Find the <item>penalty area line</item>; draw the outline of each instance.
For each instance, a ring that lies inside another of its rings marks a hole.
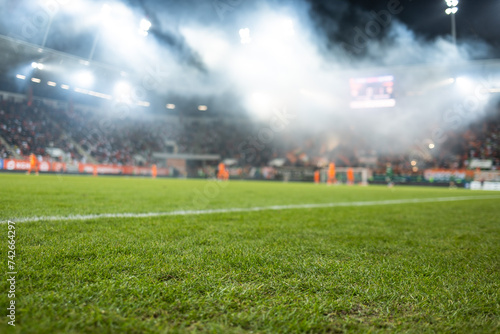
[[[273,211],[296,209],[309,209],[322,208],[345,207],[378,206],[386,205],[409,204],[445,202],[488,199],[500,199],[500,195],[493,195],[491,196],[469,196],[447,197],[427,198],[405,199],[370,201],[344,202],[323,203],[311,204],[301,204],[279,205],[257,207],[241,208],[227,208],[200,210],[180,210],[165,212],[133,213],[108,213],[79,215],[57,216],[45,216],[23,217],[16,219],[11,219],[11,221],[22,223],[30,222],[49,221],[93,220],[107,218],[140,218],[170,216],[202,215],[222,213],[250,212],[265,211]],[[1,221],[2,225],[8,221]]]

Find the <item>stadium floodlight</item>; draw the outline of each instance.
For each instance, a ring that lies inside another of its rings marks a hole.
[[[61,84],[61,89],[63,89],[67,90],[71,87],[70,86],[65,84]]]
[[[448,15],[451,15],[451,26],[452,40],[455,45],[456,43],[456,29],[455,14],[457,13],[458,9],[458,5],[459,1],[457,0],[445,0],[448,8],[445,9],[445,13]]]
[[[146,19],[142,19],[140,22],[140,24],[139,33],[144,36],[147,36],[150,28],[151,28],[151,24],[152,25],[150,21]]]
[[[432,143],[431,143],[428,145],[429,149],[434,149],[435,147],[436,146]]]
[[[454,81],[459,89],[465,92],[470,91],[472,90],[474,85],[473,81],[470,78],[463,76],[459,77]]]
[[[48,81],[47,84],[48,85],[54,87],[57,85],[56,83],[52,81]]]
[[[175,104],[169,104],[171,103],[167,104],[166,103],[166,108],[171,110],[175,109],[176,105],[175,107]]]
[[[445,12],[447,15],[454,14],[458,11],[458,8],[457,7],[453,7],[451,8],[447,8],[445,11]]]
[[[16,78],[23,80],[27,79],[26,78],[26,76],[24,75],[18,74],[17,73]]]
[[[37,78],[31,78],[31,81],[38,84],[41,82],[41,79]]]
[[[208,109],[209,108],[205,105],[199,105],[198,108],[199,111],[207,111]]]
[[[240,40],[241,44],[249,44],[251,41],[250,33],[250,29],[248,28],[243,28],[239,30],[239,32]]]
[[[123,81],[117,83],[114,90],[116,96],[117,95],[119,97],[125,97],[130,95],[131,93],[131,87],[127,82]]]
[[[266,92],[262,92],[258,91],[253,93],[249,96],[247,101],[249,110],[253,113],[260,117],[265,118],[268,116],[270,110],[272,110],[272,106],[273,102],[270,96]]]
[[[137,104],[139,106],[148,107],[150,106],[150,102],[146,101],[138,101]]]
[[[32,62],[31,64],[32,68],[36,69],[43,70],[44,66],[42,63]]]
[[[90,92],[86,89],[81,88],[77,87],[73,89],[75,90],[73,91],[83,94],[87,94]]]
[[[149,30],[151,26],[151,22],[150,21],[146,19],[142,19],[140,23],[140,29],[146,31],[148,31]]]
[[[100,98],[105,99],[111,100],[112,98],[111,96],[103,93],[92,91],[88,91],[88,95]]]
[[[87,87],[93,84],[94,80],[94,78],[91,72],[87,71],[82,71],[76,75],[76,82],[80,85],[86,87]]]

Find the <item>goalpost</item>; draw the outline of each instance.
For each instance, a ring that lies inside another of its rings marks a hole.
[[[368,185],[368,180],[372,175],[371,170],[367,168],[355,167],[357,168],[352,168],[354,177],[354,184]],[[347,184],[348,180],[347,174],[349,169],[348,167],[336,167],[335,169],[336,183]],[[327,183],[328,175],[328,168],[323,168],[320,172],[320,183]]]

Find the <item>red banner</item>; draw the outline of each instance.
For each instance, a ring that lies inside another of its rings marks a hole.
[[[66,172],[66,163],[57,162],[53,162],[52,165],[51,171],[60,173],[65,172]]]
[[[152,172],[151,167],[121,166],[117,165],[89,164],[78,163],[78,172],[85,174],[93,174],[95,166],[98,174],[127,175],[136,175],[151,176]],[[7,159],[3,161],[3,169],[11,171],[28,171],[30,168],[30,161],[28,160]],[[38,162],[38,168],[39,172],[54,172],[61,173],[67,171],[67,163],[43,161]],[[169,176],[169,168],[157,168],[157,176]],[[0,170],[2,167],[0,164]]]
[[[7,160],[4,160],[4,169],[7,170],[26,170],[26,171],[30,169],[30,162],[27,160],[5,159]]]
[[[40,172],[49,172],[51,169],[51,163],[46,161],[42,161],[38,163],[38,168]]]

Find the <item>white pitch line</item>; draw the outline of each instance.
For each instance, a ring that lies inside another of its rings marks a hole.
[[[276,210],[303,209],[341,207],[377,206],[384,205],[409,204],[412,203],[446,202],[472,200],[487,199],[500,199],[500,195],[492,195],[490,196],[470,196],[448,197],[428,198],[406,199],[371,201],[345,202],[310,204],[302,204],[280,205],[244,208],[228,208],[201,210],[182,210],[166,212],[132,213],[109,213],[81,215],[25,217],[17,219],[12,219],[11,221],[22,223],[28,222],[49,221],[62,221],[85,220],[89,220],[107,218],[139,218],[169,216],[202,215],[220,213],[249,212]],[[8,221],[1,221],[0,223],[5,223]]]

